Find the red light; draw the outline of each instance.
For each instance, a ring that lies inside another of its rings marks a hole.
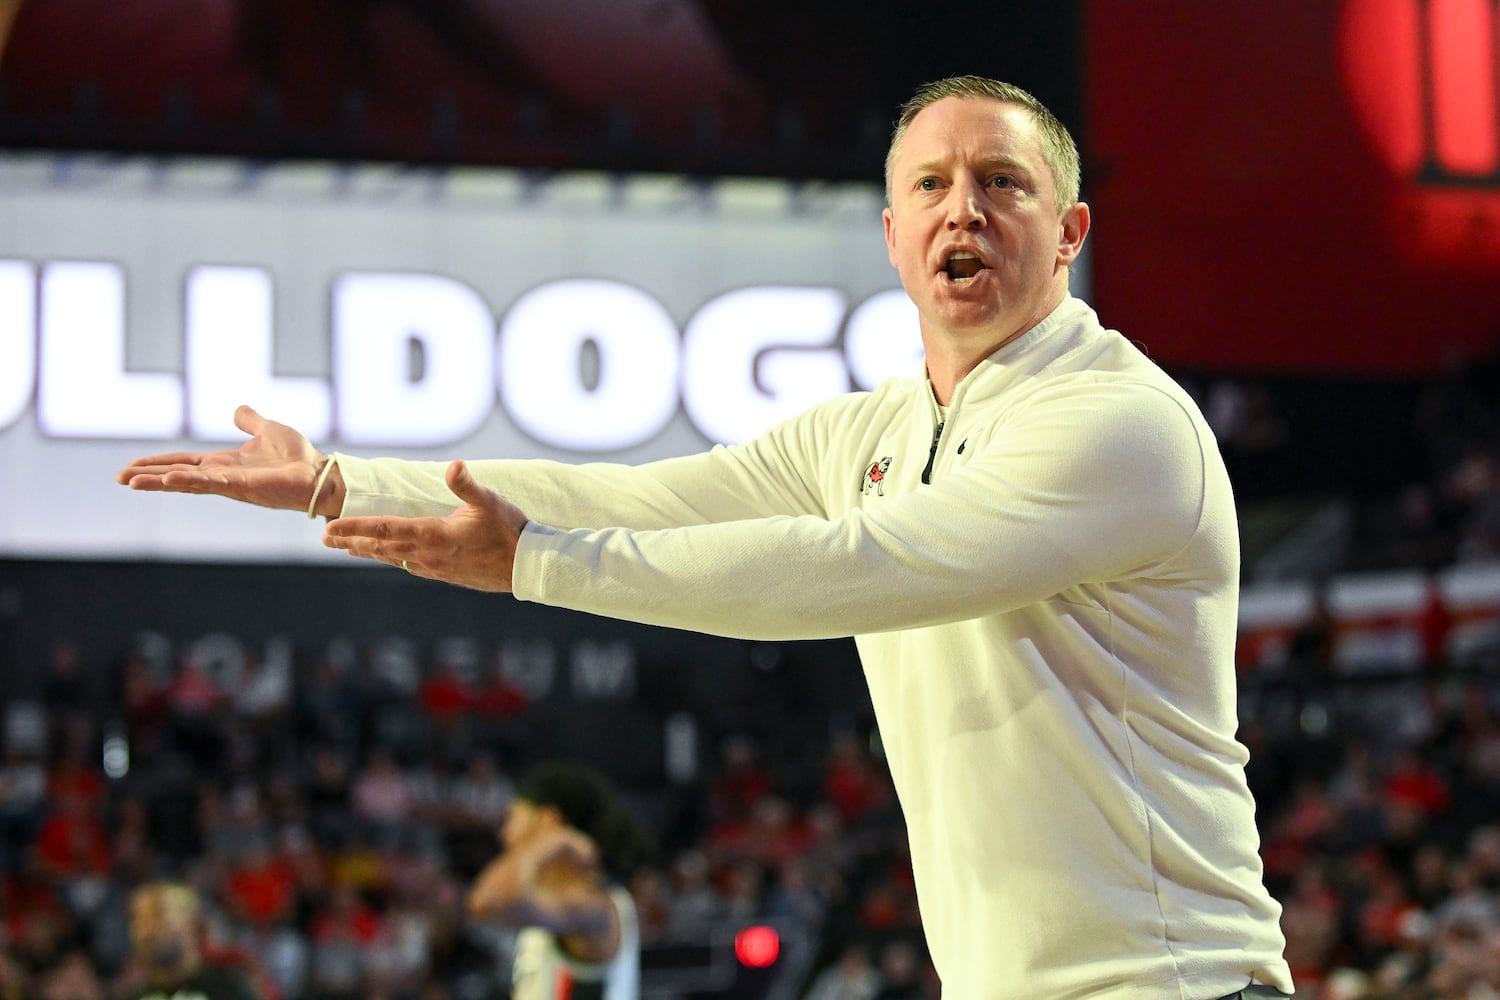
[[[767,968],[775,963],[779,955],[780,941],[778,932],[772,927],[761,925],[743,929],[735,937],[735,953],[738,960],[745,966],[751,968]]]

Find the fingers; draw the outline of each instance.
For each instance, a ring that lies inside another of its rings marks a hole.
[[[177,468],[138,470],[127,470],[118,477],[120,482],[134,491],[152,492],[205,493],[217,495],[229,495],[232,485],[224,473],[212,473],[189,467],[185,469]]]
[[[181,471],[184,467],[196,468],[200,458],[199,454],[188,452],[177,452],[159,455],[142,457],[134,460],[117,474],[117,482],[122,485],[130,485],[133,478],[142,475],[159,476],[172,471]]]
[[[128,476],[121,474],[120,481],[134,491],[223,494],[229,485],[222,474],[215,475],[194,469],[182,470],[135,472]]]
[[[343,550],[354,556],[404,568],[415,575],[420,575],[423,567],[419,557],[431,540],[428,527],[420,523],[423,519],[372,516],[335,519],[326,525],[323,542],[326,547]]]

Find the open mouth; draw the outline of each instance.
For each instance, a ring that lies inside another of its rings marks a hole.
[[[947,257],[943,270],[952,281],[957,282],[967,281],[977,275],[985,266],[982,260],[974,253],[967,251],[955,251]]]

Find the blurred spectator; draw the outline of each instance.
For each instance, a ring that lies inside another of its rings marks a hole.
[[[882,778],[868,751],[867,743],[854,733],[845,733],[835,738],[824,779],[823,790],[827,799],[833,803],[846,823],[856,820],[877,803],[882,795]]]
[[[874,996],[876,1000],[929,1000],[930,996],[925,987],[922,966],[924,950],[912,940],[904,938],[894,938],[884,943],[879,952],[878,969],[881,983],[880,988]]]
[[[192,657],[183,657],[165,691],[169,722],[176,748],[200,764],[216,765],[222,758],[223,729],[219,722],[218,710],[225,702],[225,693],[203,663]]]
[[[241,677],[231,697],[234,711],[252,725],[252,730],[263,739],[277,736],[291,708],[291,678],[285,663],[268,661],[253,655],[247,655],[243,660]]]
[[[81,951],[70,951],[46,971],[38,977],[38,986],[36,993],[38,1000],[106,1000],[105,987],[87,954]]]
[[[813,935],[820,931],[826,919],[832,901],[819,882],[814,880],[813,869],[804,858],[792,858],[785,861],[778,867],[773,885],[767,896],[764,912],[768,918],[791,920],[801,929]]]
[[[680,852],[672,864],[670,880],[671,888],[668,923],[673,934],[683,934],[712,924],[722,918],[725,908],[724,901],[711,882],[711,869],[707,857],[697,849]]]
[[[480,829],[492,833],[499,828],[516,793],[514,782],[501,768],[493,754],[481,752],[469,756],[464,771],[452,780],[448,794],[448,824],[458,830]]]
[[[455,870],[469,874],[475,873],[495,853],[498,833],[515,794],[515,783],[503,772],[494,756],[488,753],[477,753],[469,758],[462,773],[453,778],[448,788],[442,815],[446,826],[446,844]]]
[[[773,790],[771,776],[762,766],[755,744],[747,735],[739,734],[728,738],[722,743],[720,768],[709,793],[714,817],[720,823],[737,824],[748,819],[753,803]]]
[[[359,721],[364,715],[365,702],[364,693],[349,671],[328,656],[316,661],[309,674],[297,688],[297,732],[303,744],[331,746],[346,754],[355,747],[359,737]]]
[[[1281,925],[1287,940],[1285,956],[1299,989],[1318,978],[1331,962],[1347,957],[1338,953],[1343,900],[1329,878],[1326,864],[1320,858],[1309,862],[1295,874],[1290,891],[1283,894]]]
[[[137,889],[130,902],[131,932],[135,950],[134,960],[118,982],[116,992],[125,1000],[152,1000],[180,995],[197,995],[212,1000],[257,1000],[262,995],[244,969],[209,959],[204,955],[199,897],[193,889],[178,883],[154,882]]]
[[[222,896],[230,913],[254,930],[264,931],[287,920],[295,913],[299,892],[299,873],[292,863],[275,852],[267,836],[255,839],[238,859],[230,864],[223,883]]]
[[[414,792],[389,750],[376,746],[367,753],[363,769],[356,777],[351,788],[351,804],[354,814],[378,845],[384,847],[397,843],[406,832],[407,823],[414,815],[416,803]]]
[[[55,642],[42,682],[42,700],[54,725],[75,723],[98,724],[97,686],[94,678],[83,670],[76,644],[72,640],[65,639]]]
[[[764,891],[765,873],[761,866],[750,860],[740,860],[725,865],[719,889],[723,904],[723,918],[736,923],[742,923],[756,920],[763,912],[762,900]]]
[[[1449,789],[1442,775],[1413,748],[1402,748],[1398,752],[1385,784],[1385,798],[1393,806],[1410,808],[1424,817],[1432,817],[1444,812],[1450,801]]]
[[[880,974],[871,962],[869,947],[861,942],[847,946],[836,962],[822,970],[813,981],[804,1000],[873,1000],[881,988]]]
[[[664,875],[657,867],[641,866],[632,877],[628,886],[636,907],[637,920],[642,946],[648,946],[662,940],[670,930],[671,893]]]
[[[313,916],[311,934],[310,991],[314,1000],[343,1000],[359,996],[365,986],[369,954],[384,943],[385,927],[380,915],[363,900],[357,889],[350,885],[336,883],[332,887],[325,905]]]
[[[36,754],[16,748],[6,747],[0,766],[0,872],[8,871],[15,865],[21,850],[32,842],[45,810],[47,798],[47,773],[42,761]]]
[[[474,695],[474,708],[480,718],[491,722],[516,715],[526,707],[528,699],[522,689],[510,681],[504,669],[503,658],[497,657],[482,679]]]
[[[451,726],[461,717],[467,715],[475,705],[475,694],[452,661],[447,659],[439,659],[427,672],[420,683],[417,694],[418,702],[431,721],[439,727]]]
[[[167,691],[156,676],[154,664],[142,654],[132,653],[125,658],[120,671],[118,702],[121,706],[128,739],[136,754],[149,759],[162,745],[168,711]]]
[[[110,872],[112,860],[108,833],[91,800],[82,793],[69,788],[53,800],[52,809],[41,824],[36,841],[37,858],[44,870],[61,885],[71,907],[88,907],[86,900],[96,898],[102,881]]]
[[[32,855],[26,855],[16,869],[0,880],[0,915],[4,920],[3,928],[7,954],[21,974],[28,978],[52,965],[74,941],[78,928],[69,905],[58,884]]]
[[[320,837],[333,839],[343,836],[352,825],[351,812],[352,779],[347,758],[343,752],[331,745],[322,744],[312,748],[309,774],[303,795],[307,804],[309,820],[315,833]]]

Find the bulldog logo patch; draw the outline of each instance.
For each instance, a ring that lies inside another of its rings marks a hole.
[[[868,495],[874,490],[878,496],[884,496],[884,481],[892,461],[892,456],[885,456],[868,466],[864,473],[862,491],[863,495]]]

